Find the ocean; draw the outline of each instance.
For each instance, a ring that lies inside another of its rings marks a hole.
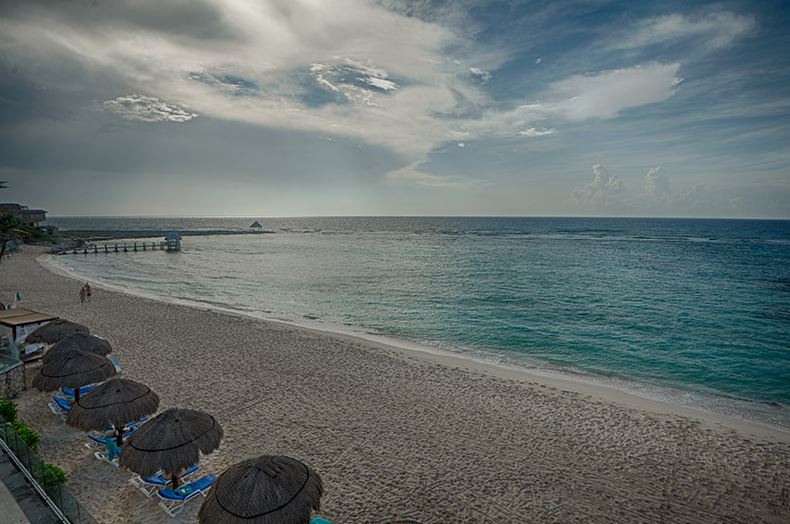
[[[645,396],[790,428],[790,221],[602,218],[536,218],[318,217],[262,219],[264,234],[185,236],[181,253],[156,252],[52,257],[55,264],[87,278],[146,294],[239,311],[251,315],[361,334],[380,334],[479,358],[578,376],[602,382]],[[71,230],[158,231],[245,231],[255,218],[50,218],[48,224]]]

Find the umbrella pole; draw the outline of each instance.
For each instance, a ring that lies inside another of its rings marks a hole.
[[[116,426],[115,431],[116,429],[116,443],[119,448],[123,445],[123,431],[124,427],[122,425],[120,428]]]
[[[172,473],[171,475],[172,489],[176,490],[179,486],[179,478],[177,473]]]
[[[80,389],[81,388],[77,387],[75,389],[75,398],[74,402],[75,404],[79,401]]]

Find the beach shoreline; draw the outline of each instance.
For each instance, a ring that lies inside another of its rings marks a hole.
[[[44,249],[27,248],[0,263],[0,295],[22,292],[24,306],[79,322],[110,341],[127,378],[144,382],[161,396],[161,410],[173,407],[200,409],[215,415],[226,433],[219,450],[201,458],[201,466],[218,473],[240,460],[266,453],[291,455],[315,467],[325,482],[322,511],[339,523],[414,519],[420,522],[721,522],[787,522],[790,518],[790,449],[787,432],[684,410],[573,381],[561,382],[526,369],[514,369],[435,350],[411,349],[293,325],[154,300],[96,287],[90,303],[80,304],[77,293],[81,284],[37,262]],[[174,521],[128,484],[129,473],[98,462],[84,446],[84,436],[51,414],[46,406],[49,395],[29,389],[16,398],[21,419],[42,434],[41,455],[67,472],[70,489],[100,522],[164,523]],[[192,502],[180,520],[193,523],[200,502]],[[38,369],[28,368],[28,383]]]
[[[188,300],[168,298],[113,284],[68,270],[52,262],[55,254],[43,254],[36,257],[36,261],[51,272],[76,281],[87,281],[97,288],[172,305],[196,309],[209,310],[222,314],[246,318],[256,321],[278,323],[358,344],[369,345],[381,349],[399,352],[405,355],[428,359],[434,363],[451,367],[461,366],[498,377],[585,395],[633,409],[645,411],[658,415],[673,415],[697,419],[707,427],[736,431],[745,436],[775,440],[790,443],[790,429],[718,413],[700,408],[685,406],[655,398],[651,398],[631,389],[617,387],[587,375],[565,373],[549,369],[533,368],[481,359],[468,354],[452,352],[396,337],[355,330],[343,330],[341,326],[323,326],[283,319],[267,317],[206,303],[193,302]]]

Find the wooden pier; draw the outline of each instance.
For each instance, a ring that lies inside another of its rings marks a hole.
[[[158,241],[134,241],[110,242],[87,244],[81,247],[60,251],[59,255],[71,254],[76,255],[81,254],[86,255],[90,254],[133,253],[152,251],[179,252],[181,249],[181,235],[177,232],[172,232],[167,234],[164,240]]]

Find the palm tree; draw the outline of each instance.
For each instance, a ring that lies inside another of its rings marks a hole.
[[[6,243],[11,240],[18,240],[27,237],[29,234],[24,225],[17,217],[9,214],[0,215],[0,262],[1,262],[6,250]]]

